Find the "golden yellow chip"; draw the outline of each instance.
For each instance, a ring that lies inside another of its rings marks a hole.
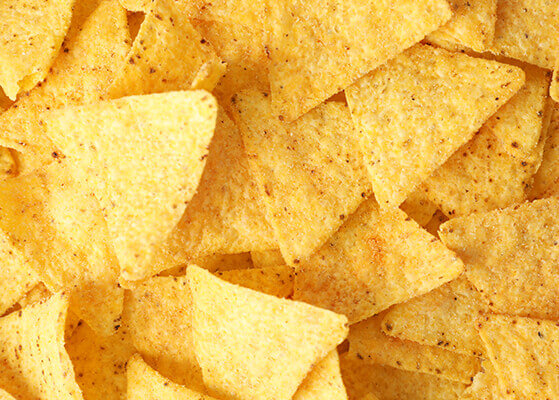
[[[347,394],[341,376],[339,359],[337,350],[333,350],[322,360],[314,366],[298,389],[292,400],[313,400],[317,399],[342,400],[347,400]]]
[[[524,72],[516,67],[423,45],[417,45],[379,68],[346,90],[347,99],[364,149],[365,159],[376,197],[383,208],[399,206],[410,194],[461,146],[468,141],[489,117],[511,98],[524,82]]]
[[[465,263],[467,277],[489,302],[491,309],[496,312],[538,318],[559,319],[559,275],[557,269],[559,257],[559,198],[549,198],[486,213],[475,214],[451,220],[442,225],[439,232],[442,240],[449,248],[455,251]]]
[[[384,317],[382,324],[383,330],[388,335],[432,346],[436,346],[468,355],[484,356],[485,348],[476,329],[476,319],[481,314],[489,311],[485,302],[477,291],[463,275],[455,280],[444,285],[428,293],[392,307]]]
[[[0,388],[0,400],[17,400],[7,392]]]
[[[382,212],[374,200],[370,199],[366,201],[328,241],[308,261],[301,264],[296,273],[294,298],[346,315],[352,323],[365,319],[391,306],[427,292],[455,278],[462,272],[464,267],[461,261],[439,241],[422,229],[399,209]]]
[[[16,159],[17,153],[13,150],[9,148],[5,147],[0,147],[0,178],[3,179],[14,176],[18,176],[18,167]]]
[[[257,268],[262,268],[281,265],[285,265],[285,261],[279,249],[272,249],[274,250],[260,251],[251,251],[250,253],[252,261]]]
[[[47,1],[37,0],[3,0],[0,4],[0,86],[11,100],[15,100],[19,92],[30,89],[45,78],[49,69],[57,55],[70,25],[74,0]]]
[[[482,362],[483,371],[479,372],[474,378],[472,385],[466,388],[459,400],[499,400],[514,399],[516,398],[513,393],[508,393],[504,390],[502,390],[493,366],[490,361],[487,360]]]
[[[480,369],[480,360],[473,356],[454,353],[445,349],[421,344],[408,340],[387,336],[381,329],[381,324],[385,316],[385,312],[351,326],[348,338],[350,345],[348,356],[364,360],[368,363],[383,365],[405,370],[433,374],[443,378],[468,384],[472,382],[474,376]]]
[[[0,377],[0,386],[19,398],[32,399],[57,399],[78,400],[82,399],[81,391],[75,380],[72,364],[64,348],[64,330],[66,314],[68,307],[68,296],[62,293],[57,293],[47,300],[33,305],[0,318],[0,363],[2,370]]]
[[[436,204],[450,218],[505,207],[524,201],[527,197],[527,191],[541,162],[545,140],[541,138],[549,83],[549,73],[538,68],[527,66],[525,70],[526,74],[526,83],[509,102],[499,109],[483,126],[473,139],[463,146],[427,179],[422,186],[428,198]]]
[[[120,262],[122,276],[127,280],[136,280],[153,275],[151,262],[179,220],[195,192],[204,167],[209,144],[214,130],[217,106],[213,97],[205,91],[186,91],[128,97],[80,107],[69,107],[44,115],[49,136],[62,150],[77,178],[87,183],[101,203],[118,258]]]
[[[506,393],[512,393],[517,399],[549,400],[557,398],[559,394],[559,328],[555,322],[499,315],[488,315],[481,319],[479,327],[480,334],[487,348],[488,354],[500,382]]]
[[[343,316],[302,303],[278,298],[227,283],[215,277],[208,272],[195,266],[189,266],[187,273],[193,300],[193,311],[192,324],[196,357],[202,369],[205,384],[222,397],[287,400],[291,399],[313,365],[323,358],[347,337],[347,319]]]
[[[77,381],[86,400],[103,400],[124,398],[126,391],[126,364],[128,360],[136,351],[132,344],[126,327],[122,325],[118,327],[113,335],[105,337],[99,336],[82,321],[66,342],[66,349],[73,365]]]
[[[292,267],[284,265],[270,267],[223,271],[216,272],[215,275],[226,281],[252,289],[264,293],[278,297],[288,297],[292,295],[293,291],[294,271]]]
[[[341,226],[345,218],[355,210],[370,190],[361,158],[359,146],[355,138],[356,134],[347,106],[337,102],[327,102],[289,125],[280,121],[272,115],[268,93],[255,90],[242,92],[233,98],[234,115],[240,127],[250,164],[254,171],[267,212],[267,218],[275,232],[279,247],[287,263],[291,265],[305,259],[324,243],[328,237]]]
[[[441,224],[449,220],[448,219],[440,210],[437,210],[433,217],[424,227],[427,231],[437,238],[439,238],[439,236],[438,231]]]
[[[232,270],[253,268],[255,267],[251,258],[251,254],[247,252],[248,253],[230,254],[216,254],[200,258],[194,260],[193,263],[211,272]],[[182,276],[186,274],[187,264],[183,264],[164,271],[158,274],[158,276]]]
[[[530,195],[531,198],[540,198],[559,195],[559,103],[553,102],[550,110],[551,120],[548,128],[545,134],[546,138],[543,155],[543,159],[541,165],[534,178],[534,183]]]
[[[513,58],[548,69],[553,69],[557,51],[559,47],[559,13],[555,1],[543,0],[498,0],[494,41],[490,49],[493,53]]]
[[[550,88],[550,95],[553,100],[557,102],[559,101],[559,58],[556,57],[556,62],[555,67],[553,73],[553,77]]]
[[[416,221],[419,225],[424,226],[432,219],[437,210],[437,206],[431,202],[423,190],[415,190],[402,204],[400,208],[409,216]]]
[[[0,114],[6,109],[10,107],[13,103],[13,101],[8,98],[3,91],[1,87],[0,88]]]
[[[171,381],[163,376],[146,364],[138,353],[129,360],[126,368],[127,382],[127,389],[126,396],[127,400],[215,400],[214,398],[189,389]]]

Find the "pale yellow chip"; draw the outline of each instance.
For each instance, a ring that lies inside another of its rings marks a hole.
[[[545,400],[558,398],[559,394],[559,328],[556,322],[500,315],[486,315],[481,321],[479,326],[480,334],[487,347],[489,358],[494,366],[496,374],[505,392],[514,394],[515,398],[522,399]]]
[[[76,382],[71,362],[64,348],[64,330],[66,314],[68,307],[68,296],[62,293],[57,293],[47,300],[12,313],[7,316],[0,318],[0,363],[2,370],[0,377],[0,386],[18,398],[48,400],[52,399],[69,400],[82,400],[82,395],[79,387]]]
[[[346,315],[351,323],[365,319],[391,306],[427,292],[455,278],[462,272],[464,267],[461,261],[439,241],[422,229],[402,211],[398,209],[382,212],[374,200],[370,199],[366,201],[328,241],[308,261],[301,264],[296,273],[294,298]]]
[[[292,400],[347,400],[347,394],[341,376],[339,359],[337,350],[333,350],[322,360],[314,366],[298,389]]]
[[[133,346],[125,325],[119,326],[111,336],[104,337],[99,336],[82,321],[66,342],[66,349],[72,362],[77,381],[86,400],[103,400],[124,398],[126,391],[126,364],[128,360],[136,351]]]
[[[156,0],[151,2],[150,9],[141,25],[138,33],[122,67],[117,73],[109,90],[109,97],[116,98],[131,95],[149,94],[176,90],[199,89],[212,90],[218,80],[225,72],[225,66],[217,56],[210,44],[204,41],[200,35],[175,5],[173,0]],[[201,75],[197,76],[202,68]]]
[[[458,399],[465,388],[464,384],[440,378],[430,374],[402,370],[386,366],[369,364],[364,361],[350,357],[346,354],[340,357],[342,376],[350,399],[360,400],[364,398],[368,399],[393,400],[453,400]]]
[[[355,139],[356,133],[347,106],[337,102],[325,103],[294,122],[287,124],[272,116],[268,93],[255,90],[243,91],[232,99],[236,121],[239,125],[250,164],[254,171],[267,212],[267,218],[275,232],[279,248],[288,264],[298,263],[308,257],[326,241],[342,224],[345,218],[355,210],[370,190],[365,171],[361,161],[360,147]]]
[[[284,265],[276,266],[262,268],[257,268],[238,270],[220,271],[215,273],[215,275],[226,281],[252,289],[264,293],[278,297],[287,297],[291,296],[293,292],[294,272],[292,267]]]
[[[195,259],[193,263],[212,272],[242,269],[246,269],[255,267],[251,258],[251,253],[241,253],[237,254],[217,254]],[[183,264],[161,272],[158,276],[182,276],[186,274],[187,264]]]
[[[18,93],[32,88],[46,77],[48,71],[55,59],[70,25],[74,0],[45,1],[41,0],[3,0],[0,4],[0,86],[11,100],[15,100]]]
[[[402,204],[400,208],[409,216],[416,221],[419,225],[424,226],[432,219],[437,210],[437,206],[431,202],[423,190],[415,190]]]
[[[97,200],[71,177],[64,164],[54,163],[32,174],[0,182],[0,227],[8,236],[12,245],[17,248],[29,262],[49,290],[53,292],[63,289],[69,291],[71,310],[87,322],[93,329],[102,334],[111,334],[122,309],[123,289],[118,286],[119,265],[108,235],[108,230]]]
[[[250,253],[252,261],[255,267],[260,268],[283,265],[286,263],[279,249],[272,249],[274,250],[260,251],[251,251]]]
[[[391,337],[382,332],[381,325],[386,313],[384,312],[351,326],[348,338],[350,345],[348,356],[364,360],[368,363],[383,365],[405,370],[432,374],[443,378],[468,384],[472,382],[473,378],[480,369],[480,362],[478,358],[468,355],[458,354],[439,347],[424,345],[408,340]]]
[[[559,47],[559,12],[555,1],[545,0],[498,0],[494,41],[490,49],[494,53],[513,58],[548,69],[553,69],[557,51]]]
[[[475,214],[451,220],[442,225],[439,232],[442,240],[449,248],[455,251],[465,263],[467,277],[489,302],[491,308],[494,312],[539,318],[554,319],[559,318],[559,275],[557,270],[559,263],[559,198],[549,198],[486,213]]]
[[[49,136],[62,150],[78,179],[85,181],[100,201],[120,264],[122,277],[127,280],[138,280],[154,274],[152,261],[181,217],[188,203],[194,195],[204,167],[209,144],[213,134],[217,109],[215,99],[205,91],[186,91],[128,97],[80,107],[71,107],[44,114]]]
[[[427,178],[461,146],[468,141],[489,117],[511,98],[524,82],[524,73],[520,68],[488,60],[473,58],[461,53],[454,53],[424,45],[417,45],[382,66],[346,90],[346,96],[364,149],[365,159],[376,197],[382,207],[397,207]]]
[[[231,397],[249,399],[265,399],[286,400],[291,399],[313,365],[323,358],[346,338],[348,330],[346,317],[302,303],[278,298],[224,282],[207,271],[191,265],[187,272],[193,300],[193,311],[192,324],[196,357],[203,371],[204,383],[220,397]]]
[[[482,362],[483,371],[480,371],[474,378],[472,383],[462,394],[459,400],[496,400],[515,399],[514,393],[508,393],[504,390],[502,390],[493,366],[490,361],[486,360]]]
[[[527,191],[530,187],[535,173],[541,165],[544,142],[542,135],[549,82],[549,73],[538,68],[529,66],[525,68],[526,76],[526,83],[509,102],[499,109],[483,126],[473,139],[463,146],[427,179],[422,186],[428,198],[436,204],[450,218],[509,206],[524,201],[527,197]]]
[[[112,0],[79,0],[74,7],[74,13],[71,26],[60,53],[49,72],[45,81],[26,94],[21,96],[13,106],[0,116],[0,144],[10,147],[18,151],[18,167],[20,174],[25,174],[40,166],[51,162],[59,156],[56,149],[46,135],[45,129],[40,120],[40,113],[46,110],[59,108],[69,105],[95,102],[106,95],[106,89],[130,48],[125,11],[118,3]]]
[[[171,381],[163,376],[153,369],[143,360],[138,353],[129,360],[126,369],[127,383],[126,400],[215,400],[213,397],[207,396]]]
[[[543,159],[540,167],[535,176],[533,186],[530,194],[530,198],[539,198],[559,195],[559,103],[553,102],[550,110],[551,116],[551,120],[547,131],[545,132],[546,140],[543,153]]]
[[[450,21],[434,32],[427,36],[428,41],[434,40],[436,42],[441,40],[467,47],[479,52],[483,52],[492,44],[495,30],[497,4],[498,0],[449,0],[453,15]]]
[[[432,346],[438,346],[445,349],[462,353],[467,355],[484,356],[485,348],[476,329],[476,320],[480,314],[488,312],[488,306],[477,291],[465,277],[461,276],[455,280],[444,285],[428,293],[392,307],[384,317],[382,324],[383,331],[392,336]]]

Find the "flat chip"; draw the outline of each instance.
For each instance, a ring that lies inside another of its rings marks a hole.
[[[226,281],[264,293],[278,297],[287,297],[291,296],[293,292],[294,272],[293,268],[285,265],[262,268],[258,268],[238,270],[233,270],[216,272],[215,275]]]
[[[274,250],[260,251],[250,251],[251,258],[253,263],[256,268],[262,268],[281,265],[285,265],[285,261],[279,249],[272,249]]]
[[[415,190],[402,204],[400,208],[410,217],[416,221],[419,225],[424,226],[432,219],[437,210],[437,206],[431,202],[423,190]]]
[[[364,361],[350,357],[346,354],[340,358],[342,375],[350,399],[365,399],[396,400],[452,400],[459,399],[461,394],[464,390],[465,384],[448,380],[431,375],[418,372],[407,371],[385,366],[369,364]],[[373,394],[368,398],[364,396]]]
[[[217,254],[195,259],[193,263],[211,272],[232,270],[253,268],[254,267],[251,257],[251,253],[241,253],[237,254]],[[186,274],[187,264],[184,264],[171,268],[160,273],[158,276],[182,276]]]
[[[82,394],[75,380],[74,373],[71,362],[64,348],[64,329],[66,314],[68,307],[68,296],[62,293],[57,293],[47,300],[33,305],[0,318],[0,365],[2,365],[2,374],[0,374],[0,386],[18,398],[47,400],[54,399],[63,399],[82,400]]]
[[[46,77],[47,73],[58,53],[70,25],[74,0],[45,1],[41,0],[3,0],[0,4],[0,86],[10,99],[15,100],[19,92],[31,89]]]
[[[108,90],[110,97],[117,98],[129,95],[151,94],[176,90],[201,89],[212,90],[219,79],[225,72],[225,66],[217,56],[209,43],[205,42],[186,17],[176,7],[173,0],[157,0],[151,2],[150,9],[147,13],[125,62],[116,75],[113,82]],[[196,85],[193,84],[197,75],[203,67],[202,75],[198,77]],[[202,78],[203,82],[198,82]]]
[[[559,394],[559,328],[556,322],[514,317],[502,315],[488,315],[481,320],[479,327],[480,334],[487,347],[489,358],[494,366],[496,374],[506,393],[513,393],[519,399],[547,400],[558,398]]]
[[[192,319],[196,357],[202,367],[204,382],[209,389],[219,393],[221,397],[231,397],[247,399],[265,399],[286,400],[291,399],[313,365],[323,358],[345,339],[348,331],[347,319],[343,316],[302,303],[278,298],[257,292],[222,281],[206,271],[195,266],[189,266],[187,273],[193,300],[193,315]]]
[[[427,292],[455,278],[462,272],[464,267],[461,261],[439,241],[422,229],[399,209],[382,212],[374,199],[366,201],[328,241],[308,261],[301,264],[296,273],[294,298],[346,315],[351,323],[365,319],[391,306]]]
[[[489,302],[492,310],[501,313],[538,318],[559,319],[559,248],[557,239],[559,235],[559,198],[549,198],[486,213],[475,214],[451,220],[442,225],[439,232],[442,240],[449,248],[455,251],[465,263],[467,277]]]
[[[497,17],[494,40],[490,49],[493,53],[516,59],[548,69],[554,69],[556,53],[559,48],[559,13],[555,1],[545,0],[498,0]]]
[[[48,134],[61,149],[77,174],[76,179],[83,179],[99,199],[103,209],[121,268],[122,277],[127,280],[137,280],[153,275],[151,262],[183,214],[187,203],[193,197],[204,167],[209,144],[213,134],[217,109],[215,99],[206,91],[191,91],[135,96],[78,107],[71,107],[44,114]]]
[[[454,53],[424,45],[417,45],[390,61],[356,83],[346,90],[346,97],[364,149],[365,159],[373,186],[373,191],[382,207],[398,207],[410,194],[460,147],[467,142],[489,117],[511,98],[524,82],[524,73],[520,68],[488,60],[473,58],[461,53]]]
[[[337,351],[333,350],[322,360],[314,366],[298,389],[292,400],[347,400],[347,394],[341,376],[339,359]]]
[[[533,186],[530,195],[531,198],[541,198],[559,195],[559,104],[554,102],[550,111],[551,115],[551,120],[548,128],[546,132],[546,138],[543,155],[543,159],[541,165],[534,178]]]
[[[123,297],[123,289],[118,286],[119,267],[108,233],[107,227],[97,199],[82,188],[80,184],[71,178],[65,164],[54,163],[32,174],[0,182],[0,227],[8,236],[11,244],[21,252],[50,291],[55,292],[65,288],[69,293],[71,310],[88,323],[98,333],[106,335],[112,334],[117,320],[121,314]]]
[[[140,355],[136,354],[128,361],[127,368],[127,391],[126,400],[133,400],[215,400],[214,398],[189,389],[188,388],[177,384],[169,380],[150,367],[141,357]]]
[[[72,362],[77,381],[86,400],[110,400],[124,399],[126,392],[126,364],[128,360],[136,351],[133,346],[125,326],[118,327],[113,335],[104,337],[98,335],[84,323],[80,324],[66,342],[66,349]]]
[[[514,393],[507,393],[506,391],[502,390],[493,366],[488,360],[482,362],[483,371],[479,372],[474,378],[472,383],[462,394],[459,400],[498,400],[515,399]]]
[[[527,66],[525,70],[526,76],[526,83],[509,102],[499,109],[483,126],[473,139],[464,145],[427,179],[423,185],[427,197],[434,202],[449,218],[506,207],[527,200],[527,190],[531,185],[535,173],[538,169],[542,160],[544,141],[541,137],[549,83],[549,73],[536,67]]]
[[[439,346],[445,349],[465,354],[481,357],[485,356],[485,348],[476,329],[476,320],[481,314],[489,311],[485,302],[477,291],[463,275],[455,280],[444,285],[422,296],[412,299],[407,302],[393,306],[384,317],[382,324],[383,330],[386,334],[403,339],[409,340],[431,346]]]
[[[232,99],[232,105],[236,110],[234,116],[240,128],[250,164],[254,171],[267,212],[267,218],[275,232],[278,245],[287,263],[291,265],[306,258],[321,246],[342,224],[344,219],[355,210],[370,190],[363,165],[359,146],[355,138],[356,134],[347,106],[337,102],[325,103],[294,122],[286,124],[273,117],[267,93],[255,90],[243,91]]]
[[[14,105],[0,116],[0,144],[18,150],[18,166],[20,174],[25,174],[40,166],[51,162],[58,157],[57,150],[46,135],[45,128],[41,123],[40,114],[45,110],[61,108],[68,105],[93,103],[106,96],[106,89],[130,48],[125,11],[118,3],[112,0],[80,0],[75,3],[72,23],[59,55],[54,62],[45,81],[20,97]]]
[[[368,363],[383,365],[405,370],[432,374],[447,379],[468,384],[472,382],[473,378],[480,369],[480,362],[475,356],[454,353],[445,349],[434,346],[423,345],[412,341],[387,336],[381,329],[381,324],[385,316],[384,312],[351,326],[348,338],[350,345],[348,356],[363,359]]]
[[[449,0],[453,15],[450,21],[434,32],[427,36],[428,40],[440,41],[441,40],[468,47],[479,52],[483,52],[492,44],[494,35],[496,19],[497,4],[497,0]]]

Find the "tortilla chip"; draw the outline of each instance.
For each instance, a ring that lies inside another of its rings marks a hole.
[[[350,399],[359,399],[372,393],[381,400],[451,400],[458,399],[465,388],[464,384],[437,377],[433,375],[416,372],[406,371],[385,366],[369,364],[364,361],[350,357],[346,354],[340,358],[342,375],[348,394]]]
[[[218,272],[215,275],[226,281],[264,293],[278,297],[289,297],[293,292],[294,271],[292,267],[284,265],[270,267],[239,270],[233,270]]]
[[[405,370],[427,373],[439,376],[443,378],[468,384],[472,382],[474,376],[480,369],[480,362],[476,357],[459,354],[438,347],[424,345],[411,341],[387,336],[381,329],[381,323],[386,314],[384,312],[352,326],[348,337],[350,343],[349,356],[364,360],[369,363],[383,365]]]
[[[453,13],[453,15],[450,21],[434,32],[428,35],[427,39],[437,41],[443,40],[465,46],[479,52],[483,52],[492,44],[494,35],[496,18],[497,0],[449,0]]]
[[[559,250],[558,242],[559,232],[559,198],[549,198],[486,213],[476,214],[451,220],[442,225],[439,232],[442,240],[446,246],[455,251],[465,263],[467,277],[489,302],[491,309],[496,312],[538,318],[555,319],[559,318]]]
[[[423,190],[417,190],[410,194],[410,196],[402,204],[400,208],[410,217],[416,221],[419,225],[424,226],[429,222],[437,210],[437,206],[431,202]]]
[[[108,230],[97,199],[82,188],[80,184],[71,178],[65,164],[54,163],[43,169],[29,175],[0,182],[0,228],[8,235],[11,245],[20,251],[50,291],[55,292],[65,288],[70,296],[71,310],[87,321],[94,330],[101,334],[112,334],[115,322],[119,317],[122,309],[123,289],[118,287],[119,266],[108,236]]]
[[[190,91],[136,96],[79,107],[69,107],[44,115],[48,134],[63,152],[76,173],[76,178],[85,181],[98,198],[103,208],[116,253],[120,262],[122,277],[127,280],[138,280],[154,274],[151,262],[181,217],[194,194],[203,170],[210,140],[213,134],[217,109],[215,99],[206,91]]]
[[[16,400],[15,398],[5,391],[4,390],[0,388],[0,400]]]
[[[199,393],[177,384],[169,380],[147,365],[138,353],[128,361],[127,370],[127,377],[128,381],[127,390],[127,400],[159,400],[163,399],[170,400],[215,400],[214,398]]]
[[[0,147],[0,179],[5,179],[9,177],[16,176],[18,173],[18,167],[14,152],[14,150],[4,147]]]
[[[436,204],[450,218],[509,206],[527,200],[527,190],[531,185],[535,173],[538,169],[542,160],[544,141],[541,137],[549,82],[549,73],[536,67],[526,67],[526,83],[511,100],[496,112],[483,126],[473,139],[462,147],[426,180],[423,187],[429,199]]]
[[[278,298],[227,283],[198,267],[189,266],[187,273],[193,300],[193,332],[196,357],[202,369],[205,384],[222,397],[230,396],[251,399],[265,399],[286,400],[291,399],[313,365],[324,357],[346,338],[348,329],[347,319],[343,316],[302,303]]]
[[[488,60],[473,58],[461,53],[454,53],[424,45],[417,45],[382,66],[346,90],[347,100],[364,148],[365,158],[377,201],[384,207],[397,207],[427,178],[461,146],[468,141],[487,119],[512,97],[524,82],[524,72],[519,68]]]
[[[480,371],[474,378],[472,385],[466,388],[459,400],[496,400],[515,399],[514,395],[503,390],[501,390],[493,365],[488,361],[483,361],[482,364],[483,371]]]
[[[75,3],[72,23],[62,49],[51,68],[45,80],[29,92],[22,95],[14,105],[0,116],[0,143],[18,151],[19,174],[26,174],[42,165],[52,162],[57,156],[57,150],[46,135],[45,127],[41,125],[40,114],[46,110],[60,108],[67,105],[93,103],[106,95],[106,89],[115,74],[118,65],[122,63],[130,47],[125,12],[117,2],[111,0],[99,1],[80,0]]]
[[[298,389],[292,400],[347,400],[347,394],[341,376],[339,359],[337,351],[333,350],[322,360],[314,366]]]
[[[296,273],[294,298],[346,315],[352,324],[365,319],[391,306],[427,292],[455,278],[462,272],[464,267],[461,261],[439,241],[422,229],[399,209],[382,212],[376,202],[372,199],[366,201],[328,241],[308,261],[301,264]]]
[[[71,362],[64,348],[64,326],[68,304],[68,296],[63,293],[57,293],[47,300],[0,318],[0,365],[2,365],[2,374],[0,374],[0,386],[18,398],[35,399],[68,399],[81,400],[82,396],[78,385],[75,381],[74,373]]]
[[[559,48],[559,13],[555,1],[541,0],[498,0],[497,17],[494,40],[490,49],[493,53],[516,59],[548,69],[553,69],[555,63],[556,53]]]
[[[240,128],[249,161],[255,175],[267,212],[267,218],[275,232],[278,245],[287,263],[291,265],[305,259],[323,244],[342,224],[344,219],[355,210],[370,190],[361,158],[360,148],[355,138],[356,133],[347,107],[337,102],[325,103],[291,124],[284,123],[273,117],[267,93],[251,90],[242,92],[232,99],[232,105],[237,111],[233,114]]]
[[[393,306],[384,317],[382,324],[384,333],[396,337],[417,342],[425,345],[436,346],[468,355],[483,357],[485,353],[485,348],[476,329],[476,320],[481,314],[489,311],[485,302],[477,291],[463,275],[455,280],[444,285],[422,296],[412,299],[407,302]]]
[[[439,239],[440,239],[439,236],[438,232],[440,225],[449,220],[448,219],[440,210],[437,210],[437,211],[433,217],[424,227],[429,233]]]
[[[195,259],[193,263],[212,272],[254,268],[251,257],[251,253],[241,253],[237,254],[217,254]],[[164,271],[158,274],[158,276],[183,276],[186,274],[187,264],[183,264]]]
[[[547,400],[559,397],[559,328],[556,322],[514,317],[501,315],[488,315],[481,319],[479,327],[480,334],[487,347],[489,358],[495,367],[495,371],[501,384],[507,393],[512,393],[519,399]]]
[[[119,326],[113,335],[106,337],[99,336],[84,323],[80,323],[74,332],[67,341],[66,348],[74,367],[77,381],[86,400],[101,400],[124,399],[126,391],[126,364],[128,360],[135,352],[125,326]]]
[[[70,25],[74,0],[49,1],[35,0],[3,0],[0,5],[0,85],[5,93],[10,99],[15,100],[19,92],[31,89],[46,77],[48,71],[56,57]]]
[[[120,4],[126,9],[130,11],[137,12],[145,12],[149,10],[149,6],[151,2],[150,0],[119,0]]]
[[[559,104],[554,102],[550,110],[551,116],[551,120],[548,128],[545,134],[546,139],[543,154],[543,159],[540,167],[535,176],[533,186],[530,195],[530,199],[554,196],[559,196]]]
[[[556,62],[555,67],[553,73],[553,78],[550,87],[550,95],[553,100],[557,102],[559,101],[559,59],[557,56],[556,58]]]
[[[285,261],[279,249],[272,249],[274,250],[260,251],[250,251],[251,258],[253,263],[256,268],[263,268],[282,265],[285,265]]]

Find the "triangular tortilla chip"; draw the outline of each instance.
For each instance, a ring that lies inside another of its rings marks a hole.
[[[102,334],[112,334],[114,326],[122,311],[123,289],[118,286],[119,266],[108,235],[108,230],[97,199],[73,180],[64,164],[54,163],[32,174],[0,182],[0,227],[8,236],[11,244],[20,251],[51,292],[67,289],[70,296],[71,310],[88,322],[93,329]]]
[[[127,400],[215,400],[214,398],[194,391],[171,381],[161,375],[144,362],[140,355],[136,354],[128,361],[127,368]]]
[[[251,258],[253,263],[256,268],[262,268],[281,265],[285,265],[285,261],[279,249],[272,249],[274,250],[260,251],[250,251]]]
[[[205,383],[209,388],[224,397],[285,400],[291,399],[313,365],[335,348],[348,335],[347,319],[343,316],[302,303],[278,298],[224,282],[207,271],[195,266],[189,266],[187,273],[193,300],[193,314],[192,321],[196,356],[202,369]]]
[[[217,109],[215,99],[205,91],[171,92],[141,96],[133,96],[87,106],[71,107],[44,114],[48,134],[61,149],[77,174],[76,179],[86,180],[102,205],[115,249],[121,265],[121,273],[125,280],[142,279],[152,274],[151,262],[179,220],[195,192],[204,167],[209,144],[213,134]]]
[[[218,80],[225,72],[225,66],[217,56],[209,43],[205,41],[189,22],[186,16],[179,11],[172,0],[156,0],[151,2],[149,11],[146,15],[125,62],[116,75],[109,89],[109,97],[116,98],[131,95],[149,94],[177,90],[185,90],[190,89],[197,74],[203,66],[207,64],[206,77],[213,82],[206,87],[202,87],[198,81],[197,87],[212,90]]]
[[[136,351],[131,342],[126,326],[119,326],[113,335],[104,337],[98,335],[84,323],[82,321],[67,341],[66,348],[73,365],[77,381],[84,395],[87,400],[104,400],[124,398],[126,391],[126,364],[128,360]]]
[[[385,312],[351,326],[348,338],[350,345],[348,356],[364,360],[369,363],[383,365],[405,370],[432,374],[443,378],[468,384],[472,382],[474,376],[480,369],[480,361],[474,356],[454,353],[443,348],[424,345],[411,341],[387,336],[381,329],[381,324],[385,316]]]
[[[301,264],[296,273],[294,298],[346,315],[352,323],[365,319],[391,306],[427,292],[455,278],[462,272],[464,267],[461,261],[439,241],[422,229],[399,209],[382,212],[373,198],[366,201],[328,241],[308,261]]]
[[[400,208],[409,216],[422,226],[426,225],[437,211],[437,206],[431,202],[423,190],[415,190],[402,204]]]
[[[507,393],[503,389],[502,391],[493,366],[490,361],[487,360],[482,362],[483,371],[480,371],[474,378],[472,383],[462,394],[459,400],[498,400],[515,399],[514,393]]]
[[[559,328],[555,322],[499,315],[486,315],[479,324],[480,335],[487,347],[488,354],[501,384],[507,393],[512,393],[519,399],[545,400],[558,398],[559,394]]]
[[[495,27],[497,4],[497,0],[449,0],[453,15],[450,21],[434,32],[427,36],[428,40],[440,41],[441,40],[466,46],[476,51],[483,52],[492,44],[494,35]]]
[[[323,244],[325,240],[341,226],[344,219],[355,210],[369,191],[369,185],[361,159],[360,147],[355,139],[356,135],[347,106],[337,102],[325,103],[294,122],[287,124],[272,116],[268,94],[257,90],[243,91],[232,99],[232,106],[237,110],[233,113],[240,128],[250,164],[253,169],[266,208],[268,220],[275,232],[279,247],[287,263],[291,265],[305,259]]]
[[[385,366],[369,364],[363,361],[346,355],[340,357],[342,376],[350,399],[361,399],[371,393],[379,399],[384,400],[458,400],[465,387],[464,384],[448,380],[431,375],[418,372],[406,371]]]
[[[72,104],[83,104],[95,102],[106,95],[106,89],[130,47],[126,19],[126,11],[114,0],[79,0],[74,7],[74,13],[71,26],[60,53],[49,72],[45,81],[26,94],[21,96],[13,106],[0,116],[0,143],[18,151],[19,174],[25,174],[40,166],[51,162],[58,157],[56,149],[46,135],[45,128],[41,124],[40,113],[46,110],[59,108]]]
[[[289,297],[293,292],[294,271],[292,267],[284,265],[262,268],[258,268],[239,270],[233,270],[216,272],[215,275],[226,281],[264,293],[278,297]]]
[[[70,25],[74,0],[47,1],[37,0],[3,0],[0,4],[0,85],[8,97],[15,101],[17,94],[21,91],[30,89],[45,78],[49,69],[57,55]]]
[[[413,341],[431,346],[435,346],[469,355],[484,357],[485,349],[476,329],[476,319],[481,314],[489,311],[485,302],[477,291],[465,277],[461,276],[455,280],[444,285],[428,293],[392,307],[383,318],[382,328],[385,333],[392,336]]]
[[[454,53],[424,45],[417,45],[382,66],[346,90],[346,96],[364,148],[365,159],[373,185],[373,191],[382,207],[397,207],[427,178],[461,146],[468,141],[487,119],[512,97],[524,82],[524,73],[520,68],[488,60],[475,58],[459,53]]]
[[[296,393],[293,397],[293,400],[347,400],[347,394],[341,376],[338,352],[334,349],[322,360],[315,365],[298,389]]]
[[[68,296],[62,293],[57,293],[47,300],[33,305],[0,318],[0,363],[2,370],[0,377],[0,386],[19,398],[48,400],[52,399],[69,400],[81,400],[82,396],[80,389],[74,378],[74,373],[71,362],[64,348],[64,330],[66,314],[68,306]]]
[[[559,13],[555,1],[541,0],[498,0],[497,17],[493,43],[490,49],[493,53],[516,59],[548,69],[553,69],[555,63],[556,53],[559,48]]]
[[[490,303],[491,309],[496,312],[538,318],[555,319],[559,318],[559,198],[549,198],[486,213],[475,214],[451,220],[442,225],[439,232],[442,240],[446,246],[455,251],[465,263],[467,277]]]
[[[541,165],[534,178],[534,183],[530,195],[532,199],[559,195],[559,103],[553,102],[550,112],[551,114],[551,120],[548,128],[545,133],[546,139],[543,155],[543,159]]]
[[[542,160],[544,141],[541,136],[543,127],[549,81],[549,73],[536,67],[526,67],[526,83],[509,102],[499,109],[483,126],[473,139],[463,146],[427,179],[422,186],[430,200],[434,202],[448,217],[453,217],[505,207],[524,201],[527,196],[527,191]]]

